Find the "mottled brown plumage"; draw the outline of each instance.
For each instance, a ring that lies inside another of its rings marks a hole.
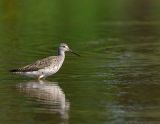
[[[61,59],[57,56],[51,56],[40,60],[38,60],[34,63],[30,64],[20,68],[11,70],[11,72],[28,72],[37,71],[41,69],[43,69],[50,66],[52,63],[56,65],[57,65],[57,64],[60,60]]]
[[[61,67],[64,61],[65,57],[65,52],[68,51],[69,51],[77,55],[79,55],[75,53],[71,51],[73,50],[70,50],[67,44],[63,43],[61,43],[58,49],[58,55],[56,56],[50,56],[46,58],[39,60],[38,60],[34,63],[28,65],[17,69],[10,70],[10,72],[31,77],[35,77],[39,79],[44,78],[51,75],[56,73]]]

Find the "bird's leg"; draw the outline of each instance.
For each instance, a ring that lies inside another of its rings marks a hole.
[[[42,79],[44,79],[44,75],[40,75],[38,78],[38,82],[39,81]]]
[[[46,77],[42,77],[42,78],[44,81]]]
[[[40,75],[38,78],[38,81],[41,81]]]

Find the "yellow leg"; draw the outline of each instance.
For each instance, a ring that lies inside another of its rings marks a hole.
[[[44,79],[44,75],[40,75],[38,78],[39,82],[43,77]]]

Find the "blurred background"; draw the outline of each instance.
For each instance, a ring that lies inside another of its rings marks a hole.
[[[65,1],[59,0],[0,0],[0,91],[0,123],[5,124],[83,124],[159,124],[160,122],[160,47],[160,1],[156,0],[80,0],[82,1],[70,0]],[[75,51],[81,55],[81,58],[68,53],[63,66],[59,72],[53,76],[49,77],[47,82],[37,82],[32,79],[10,74],[7,70],[26,65],[34,61],[51,55],[55,55],[57,47],[61,42],[65,42]]]

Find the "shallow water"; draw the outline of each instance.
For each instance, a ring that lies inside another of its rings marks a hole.
[[[54,0],[49,0],[46,2],[39,0],[39,3],[31,0],[20,2],[14,0],[2,1],[0,11],[1,16],[0,27],[0,47],[1,51],[0,68],[0,123],[5,124],[80,124],[156,124],[160,123],[160,63],[160,41],[159,28],[160,30],[159,2],[142,0],[137,2],[124,0],[109,2],[102,2],[82,1],[77,3],[72,0],[68,2],[62,2]],[[66,42],[75,51],[82,55],[78,57],[71,54],[67,53],[65,63],[58,73],[48,78],[47,81],[38,82],[28,78],[10,74],[8,70],[14,68],[19,67],[50,55],[55,55],[57,47],[60,42]]]

